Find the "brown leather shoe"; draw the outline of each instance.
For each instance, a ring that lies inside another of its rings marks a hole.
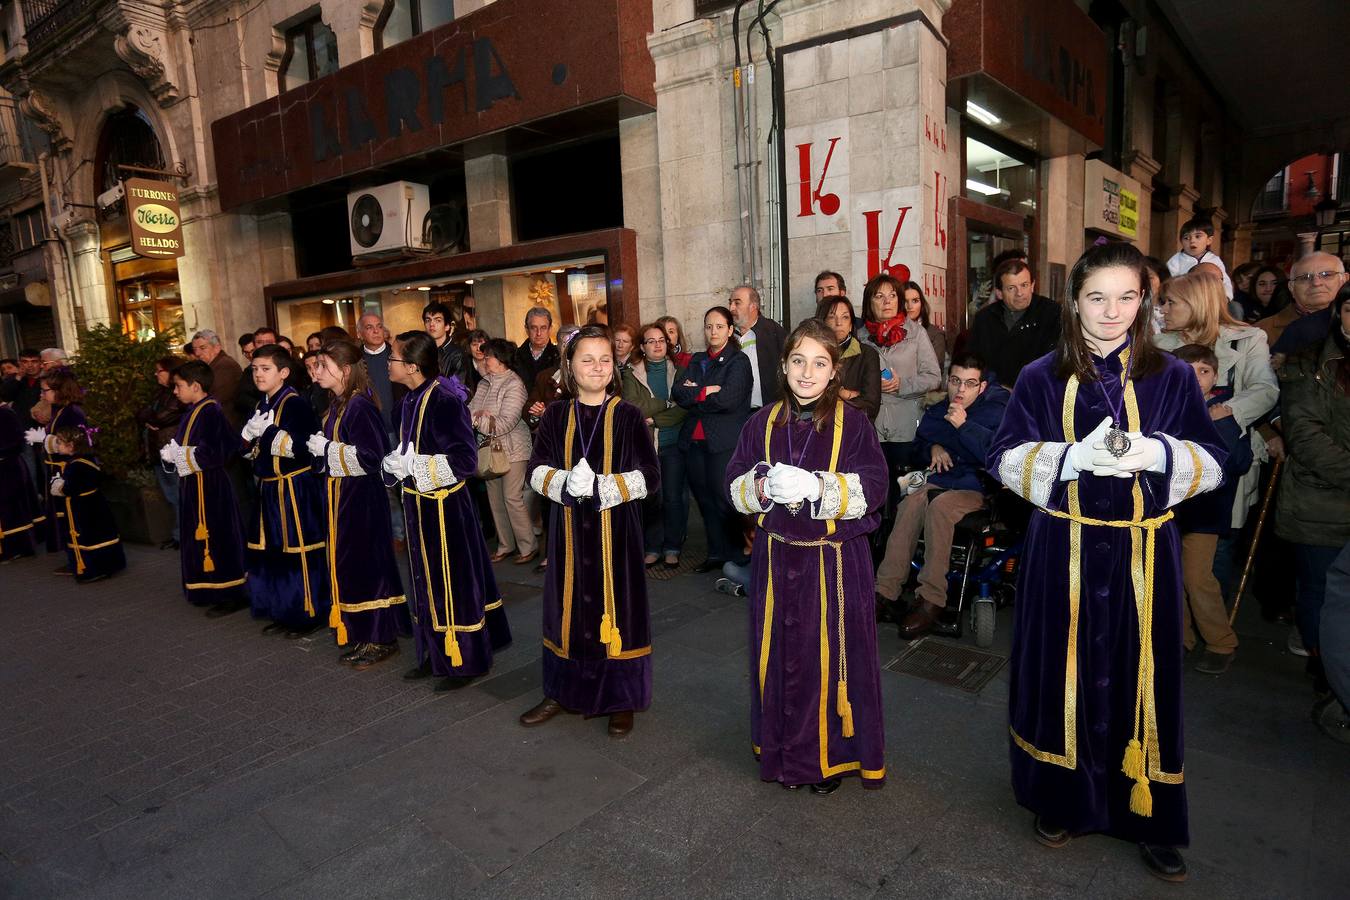
[[[539,552],[537,548],[528,554],[518,555],[512,559],[512,563],[518,565],[522,565],[530,563],[537,557]]]
[[[608,733],[611,737],[622,737],[631,733],[634,723],[634,715],[632,711],[620,711],[609,714]]]
[[[546,698],[519,717],[520,724],[527,727],[537,726],[544,723],[565,710],[557,701]]]
[[[490,561],[494,563],[503,561],[512,555],[513,551],[507,550],[502,550],[491,555]]]
[[[922,601],[916,609],[905,616],[901,622],[899,628],[900,637],[907,640],[913,639],[923,635],[932,629],[942,611],[942,607],[937,606],[927,601]]]

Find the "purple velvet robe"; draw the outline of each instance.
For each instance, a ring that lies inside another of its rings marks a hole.
[[[435,676],[479,676],[490,670],[494,651],[511,642],[510,631],[468,482],[477,472],[478,450],[466,403],[468,393],[458,380],[443,377],[428,381],[404,397],[401,405],[400,448],[410,445],[415,454],[437,457],[437,477],[452,476],[452,484],[420,485],[415,477],[404,478],[399,483],[406,528],[413,593],[410,607],[418,659],[429,659]],[[452,645],[460,664],[452,660]]]
[[[328,620],[330,603],[322,484],[312,470],[313,461],[305,440],[319,428],[310,404],[291,387],[283,386],[272,398],[263,398],[256,408],[262,413],[275,412],[274,423],[247,445],[254,475],[259,479],[259,503],[248,524],[248,585],[253,616],[272,620],[293,629],[303,629]]]
[[[1219,485],[1225,453],[1188,364],[1167,356],[1162,371],[1121,384],[1127,349],[1095,361],[1099,379],[1081,384],[1056,377],[1053,353],[1024,367],[989,454],[988,468],[1003,484],[1035,505],[1020,566],[1011,665],[1010,718],[1012,777],[1016,800],[1052,824],[1074,833],[1102,832],[1132,841],[1183,847],[1189,842],[1183,771],[1180,540],[1168,510],[1178,502]],[[1108,415],[1125,428],[1163,441],[1166,459],[1164,471],[1124,479],[1081,473],[1074,481],[1059,477],[1070,442],[1087,436]],[[1156,521],[1153,527],[1126,528],[1069,521],[1046,510],[1104,521]],[[1141,657],[1152,665],[1140,679]],[[1147,579],[1152,544],[1152,582]]]
[[[52,406],[52,418],[45,430],[47,435],[43,447],[44,465],[39,473],[42,482],[38,487],[41,492],[48,525],[47,534],[48,552],[64,551],[68,542],[68,529],[64,521],[66,513],[61,499],[50,496],[50,480],[60,474],[71,457],[58,453],[53,449],[52,436],[57,430],[87,425],[87,419],[81,407],[75,404]]]
[[[71,569],[78,576],[110,575],[125,569],[126,562],[119,532],[110,506],[100,489],[102,473],[95,461],[86,457],[74,457],[67,460],[62,471],[62,496],[52,496],[53,501],[63,507],[66,551]]]
[[[196,606],[247,600],[244,546],[238,503],[224,468],[238,453],[242,444],[238,432],[226,419],[217,401],[208,396],[183,412],[175,438],[180,446],[191,450],[190,459],[193,471],[180,477],[179,490],[180,547],[185,597]]]
[[[641,499],[659,492],[660,467],[650,434],[637,407],[613,397],[598,407],[567,400],[553,402],[542,415],[527,471],[535,491],[549,500],[548,564],[543,597],[543,693],[566,708],[589,716],[647,709],[651,700],[650,617],[646,590]],[[580,500],[565,492],[566,473],[580,460],[584,442],[586,459],[597,477],[595,495]]]
[[[10,407],[0,405],[0,560],[34,555],[36,551],[35,530],[47,520],[38,503],[37,496],[23,455],[31,452],[23,434],[22,422]]]
[[[411,626],[401,579],[395,560],[388,497],[382,480],[381,463],[389,448],[389,440],[380,411],[369,394],[357,394],[342,405],[330,404],[323,426],[323,434],[330,442],[325,456],[315,460],[316,469],[326,474],[327,541],[330,590],[337,614],[330,614],[330,625],[338,630],[339,643],[394,643],[399,634],[409,634]]]
[[[726,475],[732,505],[740,512],[757,516],[750,589],[751,737],[763,780],[795,785],[816,783],[844,774],[859,774],[870,787],[885,783],[884,732],[874,613],[874,573],[867,535],[876,529],[888,489],[887,469],[874,426],[865,413],[840,402],[834,418],[818,433],[810,420],[793,415],[789,424],[774,424],[766,442],[766,427],[780,419],[779,403],[761,409],[746,423]],[[817,472],[823,481],[820,501],[804,503],[795,516],[788,507],[759,496],[754,483],[778,462]]]

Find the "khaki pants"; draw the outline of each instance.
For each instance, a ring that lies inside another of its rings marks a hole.
[[[1187,651],[1195,647],[1195,631],[1199,632],[1209,651],[1219,654],[1234,653],[1238,643],[1235,633],[1229,623],[1228,616],[1220,586],[1212,571],[1217,539],[1217,534],[1187,533],[1182,535],[1181,546],[1182,577],[1186,600],[1183,609],[1183,640]]]
[[[876,579],[876,592],[891,600],[897,599],[907,578],[920,535],[925,539],[925,560],[919,575],[918,595],[920,599],[939,607],[945,607],[947,595],[947,574],[955,524],[966,515],[984,507],[984,497],[980,492],[963,490],[943,490],[931,485],[907,496],[900,504]],[[930,493],[939,492],[931,500]]]
[[[524,493],[527,461],[511,462],[508,472],[499,477],[485,481],[500,552],[514,550],[519,555],[528,555],[536,549],[537,543]]]

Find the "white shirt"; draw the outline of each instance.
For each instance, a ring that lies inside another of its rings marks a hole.
[[[756,349],[757,340],[752,327],[743,333],[739,338],[741,350],[747,356],[751,366],[753,381],[750,402],[751,409],[757,409],[763,406],[761,383],[761,377],[758,367],[758,357]]]

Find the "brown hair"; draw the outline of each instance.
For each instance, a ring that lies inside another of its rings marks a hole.
[[[898,292],[900,314],[907,317],[905,293],[911,290],[917,292],[921,304],[920,323],[926,330],[930,325],[930,305],[922,289],[916,281],[905,281]]]
[[[564,357],[567,362],[566,366],[561,367],[562,377],[562,385],[567,394],[574,397],[580,395],[572,369],[572,361],[582,341],[592,339],[605,341],[609,347],[613,359],[614,353],[613,344],[608,331],[603,325],[583,325],[568,342],[564,351]],[[622,382],[618,364],[615,359],[610,382],[606,387],[607,396],[620,396],[622,392]]]
[[[656,325],[662,328],[664,334],[666,324],[674,324],[676,331],[678,346],[681,352],[687,351],[687,344],[684,332],[681,324],[678,319],[669,315],[658,318],[655,322]],[[676,347],[669,347],[671,352],[675,351]]]
[[[1198,343],[1190,343],[1171,351],[1173,356],[1189,364],[1206,364],[1218,374],[1218,362],[1216,353],[1211,347]]]
[[[898,302],[898,315],[904,318],[903,295],[903,283],[889,274],[884,272],[875,276],[867,282],[863,292],[862,303],[864,322],[879,322],[875,317],[872,301],[874,294],[881,285],[890,285],[895,291]]]
[[[858,323],[856,311],[849,297],[843,293],[824,297],[817,304],[814,317],[824,323],[837,306],[844,306],[848,311],[851,322],[851,330],[856,331]]]
[[[798,407],[798,401],[788,386],[785,369],[789,358],[805,339],[813,339],[824,347],[830,358],[834,373],[829,383],[815,402],[812,419],[814,431],[822,432],[827,422],[832,423],[839,400],[840,380],[840,358],[838,344],[831,329],[818,318],[808,318],[798,325],[788,337],[785,345],[778,379],[784,398],[782,408],[775,422],[775,427],[788,424],[793,417],[793,410]]]
[[[332,340],[325,343],[319,353],[326,356],[341,368],[350,369],[345,379],[345,386],[341,394],[331,391],[335,402],[335,408],[340,412],[351,398],[359,394],[365,394],[378,409],[379,401],[378,397],[370,388],[369,376],[359,348],[354,344],[345,340]]]
[[[71,444],[72,448],[71,456],[82,456],[91,455],[93,451],[91,434],[96,433],[97,429],[70,426],[58,429],[53,435],[58,440]]]
[[[59,405],[65,405],[78,404],[82,398],[84,393],[77,380],[73,371],[66,367],[60,367],[49,371],[40,377],[40,384],[44,383],[55,393],[56,397],[52,402]]]
[[[1003,261],[997,267],[993,276],[993,286],[999,290],[1003,288],[1003,277],[1011,275],[1015,276],[1025,271],[1030,271],[1030,267],[1026,260],[1014,257]]]
[[[726,345],[724,345],[724,353],[727,346],[737,350],[740,350],[740,342],[735,330],[734,317],[729,308],[721,305],[717,305],[709,308],[705,313],[703,319],[705,323],[708,316],[715,313],[723,318],[729,330],[728,340]]]
[[[1101,269],[1117,267],[1129,269],[1137,274],[1141,299],[1136,316],[1128,332],[1131,348],[1131,372],[1133,378],[1142,378],[1162,370],[1165,358],[1152,342],[1152,298],[1149,293],[1144,256],[1133,245],[1122,242],[1110,242],[1089,248],[1082,254],[1070,271],[1061,308],[1062,333],[1055,355],[1056,376],[1066,380],[1075,374],[1080,382],[1097,381],[1098,376],[1076,309],[1078,298],[1088,277]]]
[[[1218,340],[1221,326],[1248,328],[1252,327],[1235,319],[1228,311],[1226,294],[1220,281],[1202,274],[1185,274],[1168,280],[1161,288],[1161,293],[1172,303],[1182,302],[1190,309],[1190,320],[1179,334],[1189,342],[1213,347]]]
[[[640,344],[640,336],[637,330],[632,326],[626,323],[619,323],[610,327],[611,340],[621,332],[626,332],[630,338],[632,346],[627,359],[621,360],[615,359],[616,364],[632,362],[638,351]]]

